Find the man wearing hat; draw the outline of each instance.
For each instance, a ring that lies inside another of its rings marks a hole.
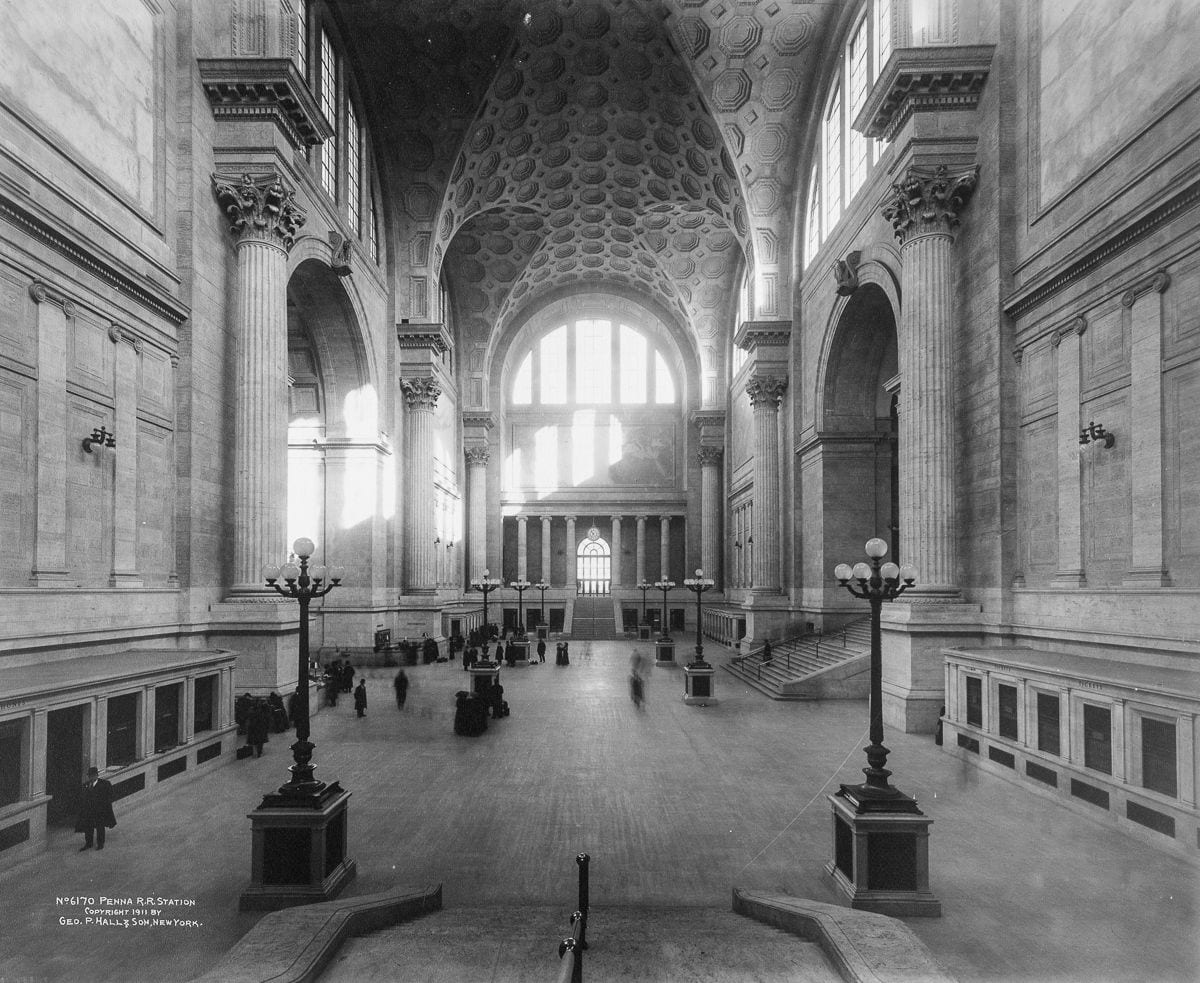
[[[85,844],[80,850],[92,848],[94,832],[96,849],[103,849],[105,841],[106,829],[115,827],[116,823],[112,807],[112,788],[111,783],[99,777],[98,769],[94,765],[88,769],[88,779],[82,790],[79,817],[75,826],[75,831],[85,833]]]

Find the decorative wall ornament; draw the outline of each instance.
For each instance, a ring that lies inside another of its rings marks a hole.
[[[1139,281],[1122,295],[1121,302],[1124,307],[1131,308],[1139,297],[1146,293],[1151,292],[1164,293],[1171,283],[1170,275],[1164,270],[1160,270]]]
[[[328,236],[331,249],[331,270],[340,277],[347,277],[351,275],[352,241],[337,231],[329,231]]]
[[[837,284],[836,293],[840,296],[850,296],[858,289],[859,285],[858,269],[861,258],[861,251],[851,251],[844,259],[836,260],[832,267],[832,272]]]
[[[217,174],[212,175],[214,190],[220,205],[230,219],[230,230],[239,240],[250,238],[266,240],[290,250],[300,228],[306,222],[307,213],[295,200],[295,194],[285,187],[279,175],[273,173],[255,176],[243,174],[240,182],[234,183]]]
[[[400,383],[407,404],[410,408],[432,410],[435,406],[438,398],[442,391],[440,384],[435,379],[426,377],[402,378]]]
[[[882,210],[883,217],[892,223],[895,236],[902,245],[911,238],[925,234],[951,234],[959,224],[959,214],[968,204],[977,184],[979,167],[975,165],[963,170],[952,172],[943,164],[933,168],[922,166],[911,166],[902,180],[893,185],[893,195]]]
[[[1053,346],[1057,348],[1068,334],[1074,334],[1081,336],[1087,331],[1087,323],[1086,318],[1082,315],[1078,315],[1056,329],[1051,339]]]
[[[778,407],[787,388],[787,381],[786,377],[768,376],[756,376],[747,384],[746,391],[749,396],[752,407],[767,405]]]

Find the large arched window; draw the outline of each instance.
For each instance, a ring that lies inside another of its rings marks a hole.
[[[518,363],[513,378],[511,397],[513,405],[654,405],[674,404],[677,400],[677,386],[666,359],[646,334],[632,325],[604,318],[586,318],[560,325],[541,336]]]
[[[576,558],[577,568],[577,592],[581,594],[609,594],[611,579],[611,551],[608,543],[602,538],[593,539],[589,537],[580,544]]]

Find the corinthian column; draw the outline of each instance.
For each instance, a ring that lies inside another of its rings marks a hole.
[[[465,452],[468,470],[469,511],[468,515],[469,561],[468,581],[482,579],[484,570],[488,567],[486,555],[486,487],[487,467],[490,457],[489,447],[484,446],[467,447]]]
[[[407,593],[429,593],[435,590],[434,542],[435,532],[434,514],[435,500],[432,468],[434,411],[441,389],[437,381],[428,377],[401,378],[400,383],[408,410],[406,417],[407,426],[408,466],[406,470],[405,508],[409,533],[406,545]]]
[[[977,166],[951,174],[944,165],[935,168],[911,166],[882,212],[891,221],[901,246],[903,303],[898,331],[900,387],[899,417],[900,531],[899,558],[917,567],[921,592],[954,595],[958,594],[956,562],[955,399],[954,243],[959,211],[965,207],[977,183]]]
[[[670,547],[670,527],[671,515],[660,515],[660,580],[669,580]]]
[[[747,387],[754,418],[753,509],[752,532],[754,547],[752,554],[751,586],[756,592],[775,593],[780,589],[780,533],[781,524],[780,501],[779,406],[787,386],[787,379],[779,376],[762,375],[752,377]]]
[[[718,573],[720,556],[719,547],[720,512],[720,466],[722,458],[722,449],[718,447],[701,447],[698,455],[701,469],[701,566],[707,576],[719,581]]]
[[[545,583],[551,584],[551,525],[552,517],[548,515],[541,515],[541,557],[540,580]]]
[[[527,555],[528,549],[527,515],[521,514],[517,516],[517,571],[516,580],[521,581],[527,580],[528,559]]]
[[[612,550],[611,579],[610,583],[613,588],[621,586],[621,530],[622,516],[618,515],[611,516],[612,530],[611,546]]]
[[[236,184],[214,174],[214,192],[229,221],[236,242],[237,276],[234,322],[236,345],[234,401],[234,541],[232,581],[233,593],[265,592],[260,573],[262,564],[286,560],[287,458],[287,325],[286,314],[287,254],[306,215],[276,173],[254,176],[247,174]]]
[[[645,570],[646,546],[646,516],[639,514],[636,518],[636,580],[638,584],[647,582]]]
[[[565,517],[567,526],[566,533],[566,586],[572,594],[577,588],[577,549],[575,523],[577,517],[570,515]]]

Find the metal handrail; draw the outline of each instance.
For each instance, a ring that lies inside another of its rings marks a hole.
[[[561,940],[558,946],[558,954],[562,961],[557,979],[558,983],[582,983],[583,952],[589,948],[586,937],[589,903],[589,874],[590,856],[584,852],[576,855],[576,862],[579,868],[578,879],[578,907],[570,916],[572,931],[571,935]]]

